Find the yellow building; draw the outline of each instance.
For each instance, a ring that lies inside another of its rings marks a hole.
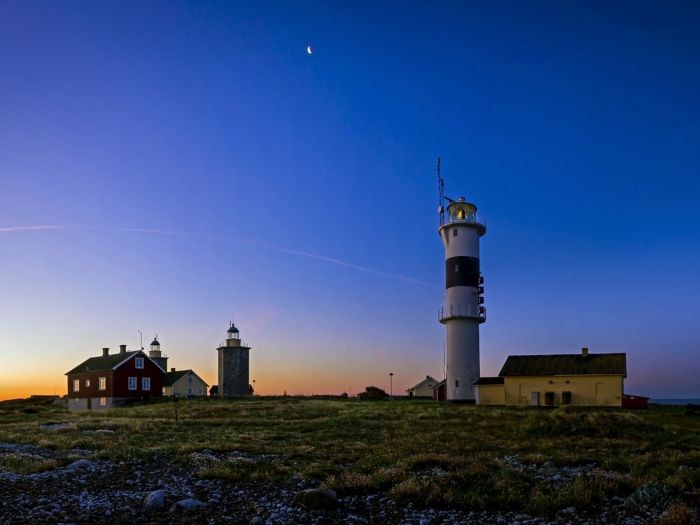
[[[518,405],[547,406],[568,405],[621,407],[625,387],[623,382],[626,377],[626,353],[590,354],[585,347],[580,354],[531,355],[519,356],[509,356],[497,378],[481,378],[474,383],[477,404],[486,405]]]
[[[201,379],[198,375],[191,370],[182,370],[176,371],[173,367],[170,372],[165,375],[163,390],[163,395],[177,397],[192,397],[207,396],[208,390],[208,384]]]
[[[504,378],[500,377],[482,377],[473,383],[475,395],[475,403],[481,405],[505,405],[505,399]]]

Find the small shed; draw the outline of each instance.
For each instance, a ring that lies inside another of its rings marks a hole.
[[[473,383],[475,395],[475,402],[479,405],[505,405],[505,396],[504,377],[481,377]]]
[[[633,395],[624,394],[622,397],[622,408],[629,409],[639,409],[644,410],[648,409],[648,403],[649,399],[648,397]]]
[[[444,401],[446,398],[446,379],[444,379],[432,387],[433,393],[433,400],[438,401]]]
[[[428,375],[426,375],[424,379],[412,387],[406,390],[409,398],[420,398],[433,399],[433,393],[432,389],[439,381],[435,379]]]

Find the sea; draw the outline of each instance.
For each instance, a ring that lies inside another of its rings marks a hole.
[[[653,399],[653,398],[649,400],[650,403],[668,405],[682,405],[695,404],[700,405],[700,398],[678,399]]]

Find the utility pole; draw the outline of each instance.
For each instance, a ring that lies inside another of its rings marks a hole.
[[[390,381],[390,399],[393,399],[393,377],[394,373],[392,372],[389,373]]]

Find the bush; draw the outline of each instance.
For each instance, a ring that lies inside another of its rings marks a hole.
[[[372,386],[368,386],[363,393],[358,394],[358,398],[365,400],[379,400],[389,398],[389,394],[388,394],[382,389],[378,387]]]
[[[698,522],[696,513],[690,507],[684,503],[672,503],[661,516],[658,522],[658,525],[694,525]]]

